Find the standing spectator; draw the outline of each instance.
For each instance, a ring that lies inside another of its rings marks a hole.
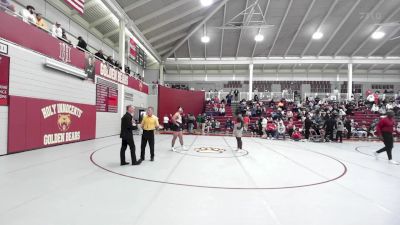
[[[29,23],[36,24],[37,20],[36,22],[35,9],[33,6],[29,5],[27,5],[26,8],[21,10],[20,14],[24,22]]]
[[[95,52],[95,56],[102,60],[106,61],[107,59],[104,55],[102,50],[99,50],[96,54]]]
[[[312,128],[313,123],[309,116],[310,115],[307,115],[305,120],[304,121],[304,125],[305,133],[304,131],[305,135],[305,139],[309,139],[310,131],[311,126]]]
[[[114,61],[112,57],[113,56],[108,56],[106,60],[110,65],[114,65]]]
[[[86,51],[88,51],[87,48],[87,44],[84,39],[80,36],[78,38],[78,42],[77,47]]]
[[[52,35],[53,37],[62,38],[63,34],[63,29],[62,29],[60,24],[57,21],[52,27]]]
[[[337,126],[336,141],[340,140],[340,143],[342,143],[342,139],[344,128],[344,124],[340,116],[339,118],[338,116],[337,121]]]
[[[379,107],[374,103],[371,108],[371,111],[374,113],[378,113],[379,111]]]
[[[242,150],[242,140],[243,126],[244,125],[243,122],[242,118],[239,116],[237,119],[233,129],[233,137],[234,135],[237,141],[237,149],[238,151]]]
[[[238,101],[239,99],[239,90],[237,89],[234,90],[235,101]]]
[[[71,42],[67,37],[66,32],[64,28],[62,28],[62,36],[61,40],[62,40],[67,43],[70,44],[71,44]]]
[[[10,0],[1,0],[0,3],[0,11],[5,11],[6,9],[11,11],[14,12],[15,12],[15,8],[14,4],[11,3]]]
[[[195,118],[193,114],[191,113],[189,113],[188,120],[188,131],[191,135],[193,133],[194,125],[196,119]]]
[[[231,130],[233,129],[233,124],[231,118],[228,118],[225,125],[226,133],[227,133]]]
[[[38,27],[47,31],[48,29],[48,27],[41,13],[36,13],[36,24]]]
[[[400,164],[392,159],[393,139],[393,128],[395,124],[394,117],[394,113],[391,111],[389,111],[386,117],[380,120],[377,126],[377,132],[378,136],[380,136],[382,141],[384,142],[385,147],[375,152],[376,159],[377,157],[378,159],[378,154],[382,153],[382,152],[386,151],[387,155],[388,155],[389,163],[397,165],[399,165]]]
[[[326,120],[323,127],[325,130],[325,139],[328,140],[327,138],[329,134],[329,141],[333,141],[333,134],[334,128],[335,130],[337,126],[336,121],[332,115],[327,121]]]
[[[125,66],[125,73],[129,75],[130,75],[131,71],[129,66]]]
[[[168,130],[169,124],[169,119],[168,115],[164,115],[163,120],[164,130]]]

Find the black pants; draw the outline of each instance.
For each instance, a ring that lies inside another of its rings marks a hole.
[[[392,155],[393,141],[393,137],[392,133],[388,132],[383,132],[382,134],[383,140],[385,147],[384,147],[376,152],[379,153],[381,153],[385,151],[386,151],[389,160],[392,160]]]
[[[325,138],[326,140],[329,134],[329,140],[332,141],[333,141],[333,129],[326,129],[325,136]]]
[[[340,140],[341,143],[342,141],[342,137],[343,131],[337,131],[336,137],[336,141]]]
[[[242,149],[242,142],[241,137],[236,137],[238,149]]]
[[[351,135],[351,127],[346,127],[347,131],[347,139],[350,139]]]
[[[288,129],[288,133],[290,138],[291,138],[294,131],[293,129]]]
[[[135,147],[134,141],[132,136],[132,139],[128,139],[126,140],[122,139],[122,144],[120,152],[120,160],[121,164],[125,163],[125,152],[127,148],[128,144],[129,145],[131,156],[132,163],[134,163],[136,162]]]
[[[143,132],[141,142],[141,159],[144,160],[145,158],[145,149],[148,141],[149,144],[151,157],[152,158],[154,158],[154,130],[143,130]]]
[[[309,129],[305,129],[305,139],[309,139],[310,131]]]

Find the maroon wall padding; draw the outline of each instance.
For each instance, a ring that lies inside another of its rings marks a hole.
[[[6,56],[0,54],[0,106],[4,106],[8,105],[8,96],[9,78],[10,58]]]
[[[62,56],[63,51],[64,42],[52,36],[48,33],[33,25],[24,22],[18,18],[7,14],[0,11],[0,19],[1,23],[0,30],[0,37],[20,45],[26,48],[36,51],[56,60],[63,61],[60,57]],[[86,68],[85,67],[85,53],[71,46],[70,47],[70,61],[68,63],[82,69]]]
[[[200,113],[202,113],[204,109],[205,99],[205,95],[203,91],[192,91],[180,90],[166,87],[159,85],[158,88],[158,116],[161,124],[164,115],[174,114],[179,106],[182,106],[184,109],[184,114],[193,113],[196,117]]]
[[[48,100],[15,96],[10,96],[8,124],[8,153],[14,153],[34,149],[69,143],[86,140],[95,139],[96,125],[96,109],[95,105],[90,105]],[[44,114],[49,116],[45,118],[42,109],[48,106],[52,106],[56,104],[55,108],[51,107],[51,111],[55,114]],[[58,143],[49,142],[50,137],[54,137],[55,133],[60,138]],[[70,109],[70,106],[76,107],[82,113],[73,113],[79,111],[75,109],[71,115],[71,110],[64,111],[65,108]],[[58,107],[58,104],[64,104],[68,107]],[[63,120],[65,123],[59,123]],[[61,118],[69,118],[64,120]],[[79,140],[77,135],[79,132]]]

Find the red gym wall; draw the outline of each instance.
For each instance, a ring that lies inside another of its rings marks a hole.
[[[158,116],[161,123],[164,115],[174,114],[179,106],[183,106],[185,114],[192,113],[196,116],[200,113],[202,113],[204,109],[205,99],[205,95],[203,91],[188,91],[169,88],[159,85],[158,92]]]

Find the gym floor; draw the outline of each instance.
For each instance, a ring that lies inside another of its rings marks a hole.
[[[372,152],[384,146],[380,142],[317,143],[270,140],[255,138],[242,138],[245,151],[235,152],[236,140],[232,137],[210,136],[184,136],[189,151],[170,152],[171,135],[156,135],[156,160],[150,163],[148,148],[146,159],[140,166],[119,166],[120,139],[116,136],[0,157],[0,224],[15,225],[41,225],[46,224],[69,225],[178,225],[263,224],[352,225],[356,224],[371,225],[398,225],[400,220],[400,166],[388,164],[386,154],[381,154],[378,160],[373,157]],[[395,160],[400,161],[400,145],[396,144],[393,152]],[[140,136],[135,136],[136,154],[139,156]],[[127,159],[131,158],[127,149]]]

